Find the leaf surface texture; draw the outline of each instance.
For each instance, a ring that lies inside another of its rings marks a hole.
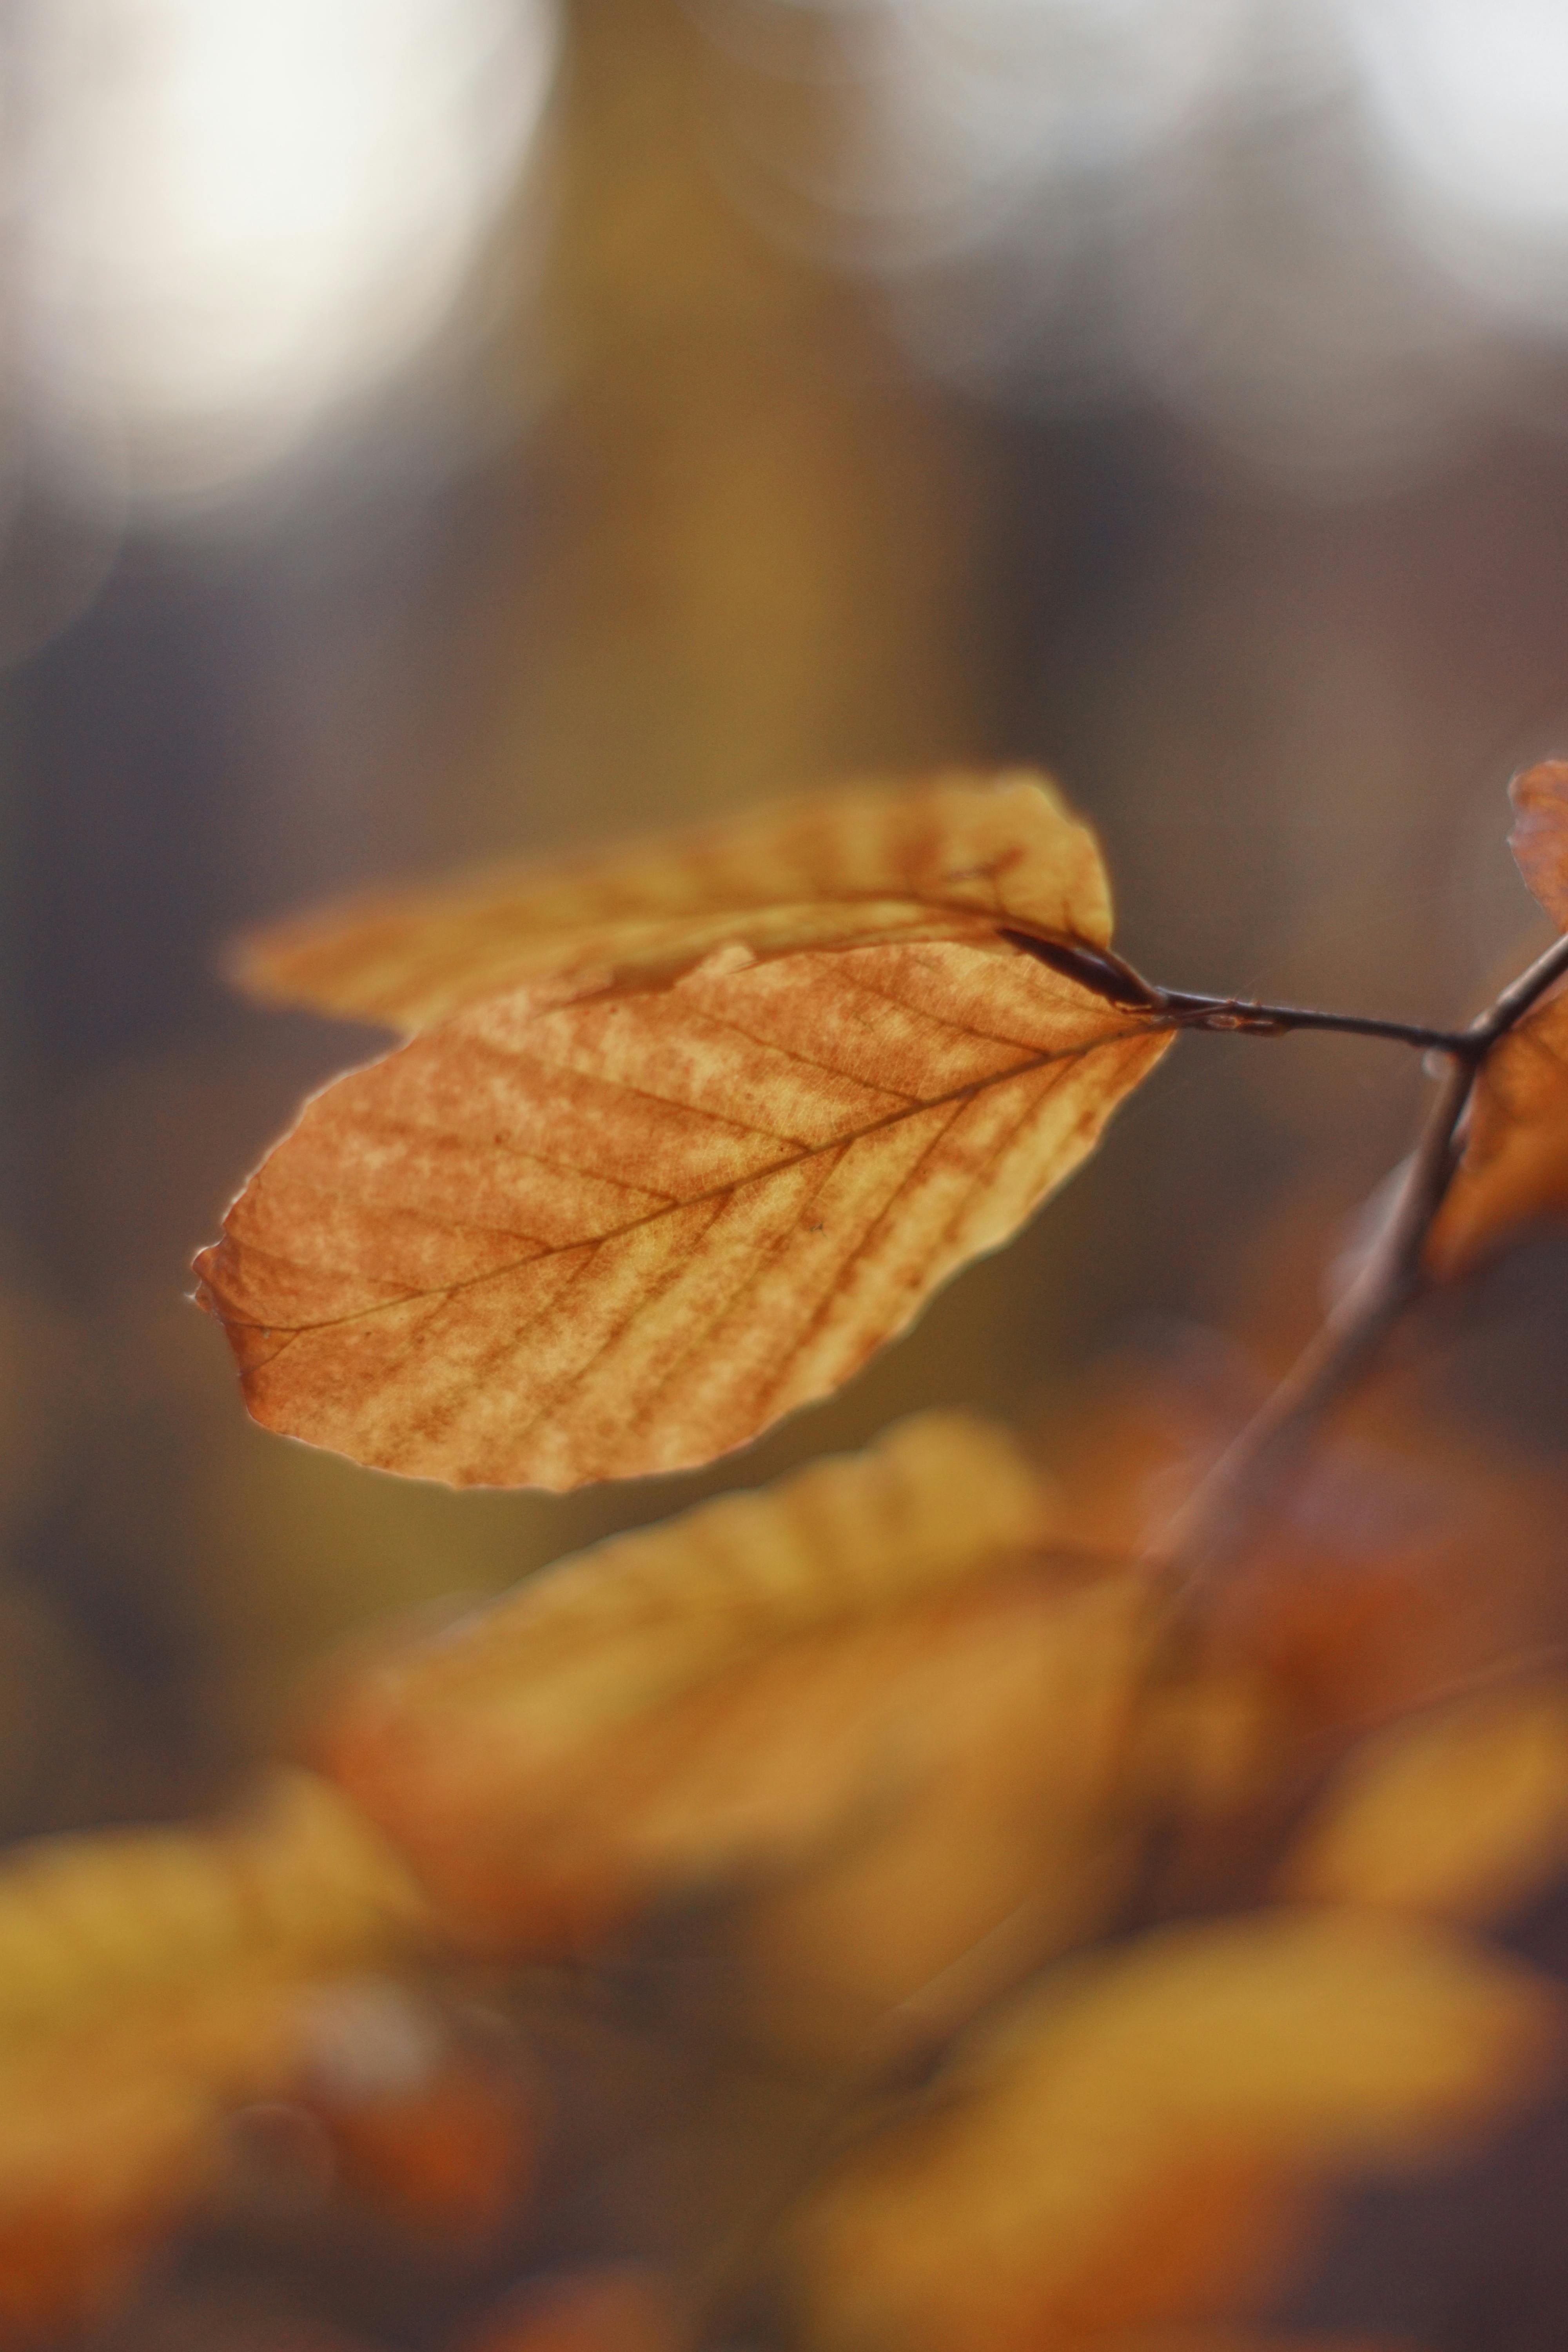
[[[1510,835],[1510,845],[1523,879],[1542,908],[1561,930],[1568,929],[1568,760],[1549,759],[1518,773],[1510,787],[1516,819]]]
[[[849,787],[682,835],[595,856],[495,871],[440,888],[369,898],[273,926],[242,944],[237,973],[254,993],[414,1030],[478,1000],[557,973],[592,971],[620,986],[669,980],[723,945],[740,942],[758,956],[878,938],[978,936],[1005,922],[1105,945],[1110,931],[1110,893],[1095,838],[1045,779],[1023,770],[984,780],[959,772],[912,788]]]
[[[719,955],[666,988],[562,1003],[527,989],[487,998],[319,1095],[229,1213],[223,1240],[198,1259],[202,1301],[226,1324],[257,1419],[374,1465],[455,1483],[569,1486],[705,1462],[844,1382],[966,1261],[1004,1243],[1092,1149],[1113,1108],[1169,1045],[1169,1029],[1007,947],[945,941],[801,953],[757,963]]]

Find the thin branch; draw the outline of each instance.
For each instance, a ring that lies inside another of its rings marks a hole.
[[[1568,937],[1558,941],[1464,1032],[1165,990],[1148,982],[1112,953],[1058,938],[1009,930],[1002,936],[1109,1002],[1170,1019],[1173,1026],[1265,1035],[1310,1029],[1389,1039],[1451,1057],[1393,1213],[1351,1286],[1305,1353],[1196,1490],[1167,1533],[1158,1563],[1171,1592],[1170,1631],[1180,1631],[1182,1603],[1247,1542],[1259,1512],[1304,1449],[1322,1415],[1364,1369],[1422,1284],[1426,1240],[1458,1163],[1459,1129],[1479,1070],[1495,1044],[1568,968]],[[884,2017],[846,2079],[826,2086],[798,2142],[689,2285],[688,2319],[699,2341],[722,2323],[765,2242],[877,2097],[909,2088],[961,2031],[1019,1979],[1037,1954],[1037,1906],[1026,1902]]]
[[[1173,991],[1161,991],[1163,1003],[1184,1028],[1272,1036],[1300,1031],[1317,1031],[1387,1039],[1466,1059],[1476,1059],[1485,1048],[1470,1031],[1456,1032],[1400,1021]]]
[[[1568,933],[1555,940],[1525,971],[1500,994],[1492,1006],[1472,1024],[1471,1034],[1484,1036],[1489,1045],[1509,1030],[1568,969]]]
[[[1463,1033],[1445,1044],[1453,1057],[1410,1163],[1394,1213],[1349,1287],[1296,1364],[1205,1476],[1163,1533],[1158,1561],[1177,1607],[1245,1548],[1258,1516],[1280,1480],[1289,1475],[1324,1414],[1362,1376],[1406,1307],[1426,1284],[1423,1263],[1428,1234],[1458,1163],[1460,1129],[1478,1076],[1493,1046],[1568,969],[1567,935],[1555,942]]]
[[[1173,1026],[1275,1036],[1304,1029],[1384,1038],[1461,1057],[1479,1057],[1486,1046],[1474,1031],[1456,1032],[1405,1022],[1172,990],[1150,982],[1110,949],[1058,934],[1000,926],[998,935],[1029,956],[1115,1006],[1171,1017]]]

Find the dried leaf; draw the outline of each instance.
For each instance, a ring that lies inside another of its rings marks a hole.
[[[1535,1004],[1489,1053],[1479,1075],[1466,1124],[1464,1154],[1428,1239],[1427,1264],[1442,1278],[1460,1275],[1516,1232],[1542,1221],[1561,1221],[1568,1208],[1568,993],[1560,986]],[[1509,841],[1521,875],[1544,911],[1562,929],[1568,929],[1568,759],[1552,759],[1520,772],[1510,788],[1517,816]]]
[[[676,2296],[656,2273],[627,2266],[545,2279],[522,2290],[461,2341],[460,2352],[685,2352],[695,2341],[680,2315]]]
[[[1568,1864],[1568,1685],[1551,1682],[1533,1688],[1490,1694],[1433,1711],[1358,1748],[1289,1859],[1283,1881],[1287,1894],[1306,1899],[1376,1905],[1451,1917],[1481,1920],[1504,1915],[1551,1883]]]
[[[1130,2335],[1096,2336],[1090,2344],[1072,2347],[1072,2352],[1420,2352],[1409,2338],[1305,2335],[1295,2332],[1281,2336],[1249,2328],[1217,2327],[1201,2324],[1191,2326],[1141,2328]]]
[[[574,1485],[703,1463],[842,1383],[968,1259],[1002,1244],[1092,1149],[1110,1111],[1166,1050],[1170,1033],[1002,943],[879,946],[734,966],[719,957],[663,991],[563,1004],[525,991],[488,999],[318,1096],[228,1213],[225,1238],[198,1259],[202,1302],[226,1325],[258,1420],[374,1465],[456,1483]]]
[[[333,1767],[461,1923],[528,1949],[569,1948],[661,1891],[795,1861],[868,1816],[875,1824],[921,1789],[942,1748],[947,1714],[970,1721],[1031,1678],[1039,1733],[1064,1815],[1092,1806],[1111,1767],[1134,1674],[1142,1591],[1128,1579],[1063,1596],[995,1574],[1037,1538],[1045,1523],[1043,1493],[1001,1433],[958,1416],[929,1415],[901,1425],[868,1454],[822,1462],[765,1492],[730,1496],[562,1564],[436,1643],[395,1654],[345,1692],[331,1741]]]
[[[1561,2041],[1557,2001],[1544,1979],[1445,1932],[1367,1913],[1290,1913],[1161,1931],[1110,1958],[1087,1960],[1017,2008],[1006,2028],[985,2037],[943,2105],[847,2160],[822,2188],[797,2231],[814,2345],[868,2352],[1030,2352],[1222,2315],[1264,2284],[1298,2248],[1317,2187],[1338,2174],[1403,2169],[1432,2159],[1527,2096]]]
[[[1544,997],[1490,1052],[1479,1074],[1465,1129],[1465,1151],[1429,1235],[1426,1263],[1440,1278],[1462,1274],[1516,1232],[1541,1221],[1560,1220],[1568,1210],[1568,992]]]
[[[905,1677],[910,1705],[921,1706],[919,1775],[907,1796],[749,1905],[742,1929],[749,2011],[767,2045],[858,2066],[871,2044],[937,2048],[988,1999],[1105,1928],[1135,1877],[1150,1812],[1168,1813],[1173,1783],[1164,1780],[1147,1811],[1123,1801],[1135,1778],[1144,1721],[1147,1614],[1142,1580],[1127,1573],[1074,1589],[1035,1578],[1014,1587],[990,1579],[968,1612],[923,1612],[931,1679]]]
[[[1516,818],[1508,840],[1522,877],[1541,906],[1560,929],[1568,929],[1568,760],[1554,757],[1518,772],[1510,784]]]
[[[254,993],[416,1031],[476,1001],[564,971],[595,971],[604,984],[668,981],[721,947],[739,942],[758,957],[858,940],[988,935],[998,921],[1105,945],[1110,934],[1110,895],[1095,839],[1044,778],[1021,770],[984,780],[956,772],[909,790],[851,788],[607,855],[494,872],[441,889],[364,900],[272,927],[243,944],[237,974]]]
[[[148,1831],[57,1840],[23,1851],[0,1869],[0,2331],[63,2323],[114,2294],[139,2262],[145,2243],[200,2186],[221,2115],[246,2099],[276,2095],[300,2060],[314,1987],[404,1948],[419,1934],[423,1911],[396,1858],[331,1787],[304,1774],[281,1778],[261,1814],[227,1831]]]

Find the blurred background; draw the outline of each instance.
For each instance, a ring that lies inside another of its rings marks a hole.
[[[602,1532],[867,1434],[918,1403],[973,1401],[1030,1423],[1143,1316],[1254,1322],[1281,1345],[1311,1319],[1325,1239],[1405,1148],[1425,1081],[1400,1048],[1336,1040],[1189,1043],[1123,1117],[1100,1161],[1007,1258],[972,1271],[848,1393],[707,1476],[553,1499],[405,1486],[247,1425],[220,1335],[184,1303],[189,1257],[303,1092],[379,1041],[231,999],[216,970],[237,926],[366,882],[710,816],[835,778],[1001,760],[1045,762],[1105,833],[1131,957],[1166,982],[1449,1021],[1531,941],[1531,910],[1503,848],[1510,770],[1568,737],[1568,22],[1549,0],[23,0],[4,11],[0,549],[5,1124],[0,1156],[0,1834],[182,1811],[217,1799],[290,1725],[301,1669],[356,1625],[455,1590],[487,1591]]]
[[[293,1732],[314,1659],[385,1614],[496,1588],[589,1539],[948,1402],[1060,1429],[1089,1369],[1157,1323],[1228,1328],[1279,1358],[1310,1328],[1342,1224],[1406,1146],[1426,1080],[1399,1047],[1323,1038],[1189,1041],[1121,1117],[1100,1160],[1008,1255],[971,1271],[845,1395],[706,1475],[557,1498],[403,1485],[251,1428],[220,1335],[185,1303],[189,1258],[303,1092],[382,1043],[365,1032],[244,1005],[217,975],[238,927],[363,884],[710,817],[834,779],[1001,761],[1045,763],[1105,834],[1130,956],[1165,982],[1451,1022],[1540,940],[1503,843],[1510,771],[1568,740],[1568,13],[1552,0],[10,0],[0,24],[0,1838],[208,1807]],[[1466,1411],[1533,1400],[1527,1443],[1562,1465],[1565,1255],[1489,1293]],[[1493,2196],[1512,2215],[1526,2176],[1553,2198],[1567,2158],[1543,2140]]]

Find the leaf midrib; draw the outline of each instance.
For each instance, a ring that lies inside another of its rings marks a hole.
[[[917,1098],[849,1133],[802,1148],[751,1173],[665,1202],[598,1234],[548,1246],[446,1284],[436,1284],[338,1315],[295,1324],[265,1323],[248,1317],[218,1311],[217,1318],[226,1328],[284,1334],[283,1344],[266,1362],[272,1362],[294,1339],[392,1313],[429,1299],[455,1297],[488,1283],[503,1280],[526,1266],[543,1264],[578,1251],[595,1252],[605,1244],[679,1213],[733,1195],[832,1151],[841,1151],[924,1113],[962,1103],[1057,1062],[1080,1060],[1112,1045],[1175,1026],[1174,1021],[1145,1018],[1075,1047],[1033,1054],[1021,1062],[932,1097]],[[210,1276],[202,1276],[205,1289],[214,1290]],[[229,1244],[226,1231],[219,1253]]]

